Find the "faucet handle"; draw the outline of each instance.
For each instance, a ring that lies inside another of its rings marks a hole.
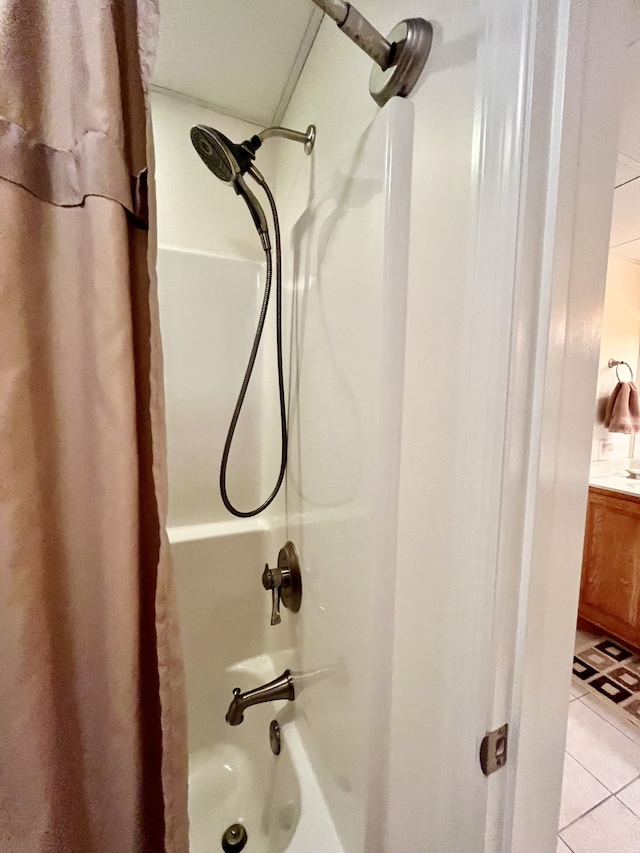
[[[301,573],[296,549],[292,542],[287,542],[284,547],[279,550],[277,568],[271,569],[266,563],[262,576],[262,582],[264,589],[272,591],[272,603],[271,626],[281,623],[280,608],[281,603],[294,613],[298,612],[301,604],[302,588]]]
[[[283,580],[280,568],[270,569],[267,563],[265,567],[262,577],[262,582],[264,589],[272,591],[272,608],[270,624],[273,626],[281,623],[280,609],[281,591]]]

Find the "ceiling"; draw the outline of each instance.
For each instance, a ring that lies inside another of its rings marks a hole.
[[[218,111],[265,126],[280,122],[308,55],[323,16],[311,0],[160,0],[161,30],[153,83],[156,88],[172,91],[208,105]],[[628,58],[610,245],[612,253],[640,263],[640,0],[632,0],[633,20],[629,35]]]
[[[161,30],[153,83],[156,88],[171,90],[211,106],[218,111],[265,126],[279,123],[310,50],[323,15],[311,0],[160,0]]]
[[[616,187],[614,198],[610,246],[613,253],[627,259],[640,263],[640,32],[638,32],[638,5],[636,1],[636,18],[634,22],[633,40],[627,51],[627,63],[623,101],[620,135],[618,148],[619,152],[616,173]]]

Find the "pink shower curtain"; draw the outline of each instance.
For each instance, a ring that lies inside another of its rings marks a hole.
[[[14,853],[187,853],[186,748],[183,684],[168,547],[164,527],[167,499],[161,358],[154,264],[153,192],[146,189],[148,109],[146,95],[156,40],[158,13],[155,0],[0,0],[0,852]]]

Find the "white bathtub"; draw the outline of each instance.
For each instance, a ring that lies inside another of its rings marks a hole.
[[[261,573],[265,562],[274,562],[280,544],[262,521],[237,522],[169,528],[175,563],[187,678],[190,773],[189,779],[190,853],[212,853],[221,849],[222,832],[233,823],[243,823],[248,833],[247,853],[344,853],[298,732],[299,700],[250,707],[241,726],[230,727],[223,719],[232,697],[232,687],[240,686],[243,692],[273,679],[289,666],[295,671],[292,641],[294,634],[293,617],[284,612],[282,626],[269,626],[269,599],[261,585]],[[269,725],[272,719],[280,721],[283,747],[279,757],[272,754],[269,743]]]

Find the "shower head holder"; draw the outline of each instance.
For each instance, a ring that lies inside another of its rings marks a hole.
[[[316,125],[309,125],[305,133],[278,126],[268,128],[239,144],[235,143],[215,128],[204,125],[195,125],[191,130],[192,143],[202,160],[213,173],[224,182],[233,185],[237,179],[251,170],[255,155],[266,139],[277,137],[302,143],[306,154],[310,155],[314,148],[316,137]]]
[[[247,142],[253,145],[255,140],[259,141],[257,145],[253,150],[256,151],[262,144],[266,140],[270,138],[283,138],[292,141],[303,143],[305,152],[308,156],[312,153],[315,143],[317,133],[315,125],[311,124],[304,133],[277,126],[266,128]]]
[[[416,86],[430,53],[433,39],[433,29],[431,24],[423,18],[409,18],[395,26],[387,38],[391,45],[390,65],[385,68],[375,64],[371,71],[369,83],[370,93],[376,103],[381,107],[385,105],[389,99],[395,96],[408,97]]]

